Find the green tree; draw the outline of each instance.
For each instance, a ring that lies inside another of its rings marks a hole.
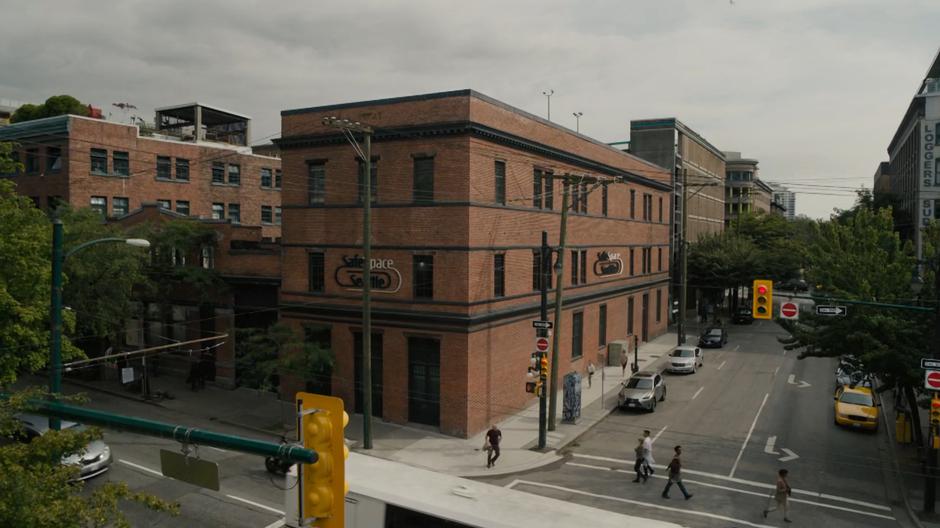
[[[330,371],[333,365],[333,356],[330,350],[315,343],[309,342],[287,325],[279,323],[264,329],[256,328],[244,329],[237,331],[236,346],[236,371],[238,385],[265,390],[275,390],[281,375],[290,375],[306,381],[319,377]]]
[[[10,118],[11,123],[23,122],[48,117],[70,114],[82,116],[88,116],[89,112],[88,107],[75,98],[69,95],[59,95],[50,97],[42,104],[38,105],[30,104],[26,104],[17,109]]]

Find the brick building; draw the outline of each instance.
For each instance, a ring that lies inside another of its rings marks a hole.
[[[533,401],[523,385],[535,334],[530,321],[538,318],[539,261],[535,253],[546,230],[551,244],[558,244],[563,186],[553,175],[570,174],[597,178],[600,183],[572,185],[573,208],[569,218],[564,277],[565,289],[559,372],[585,371],[588,362],[604,362],[607,343],[634,333],[647,340],[666,331],[668,298],[671,174],[665,169],[470,90],[283,111],[281,148],[284,170],[284,194],[283,275],[280,302],[282,320],[304,331],[308,337],[331,347],[335,360],[331,382],[321,389],[343,397],[350,409],[360,412],[361,294],[355,282],[362,277],[360,162],[343,136],[320,121],[330,115],[374,125],[373,218],[373,413],[391,422],[427,424],[452,435],[469,436],[504,415],[517,411]],[[285,395],[299,387],[283,386]]]
[[[153,202],[180,214],[205,218],[229,219],[234,223],[261,226],[264,238],[280,237],[280,159],[252,154],[249,144],[250,118],[195,103],[156,110],[158,130],[71,115],[58,116],[15,124],[0,128],[0,141],[15,141],[17,145],[14,155],[25,167],[20,173],[4,175],[15,181],[18,193],[31,197],[40,207],[53,207],[61,201],[76,207],[93,207],[108,217],[119,217],[141,207],[144,202]]]

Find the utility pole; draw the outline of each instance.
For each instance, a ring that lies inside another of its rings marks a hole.
[[[540,270],[540,321],[548,321],[548,291],[550,278],[551,254],[551,250],[548,244],[548,233],[542,230]],[[547,380],[542,380],[541,391],[539,395],[539,424],[538,449],[545,449],[547,442],[547,384]],[[540,337],[547,337],[547,330],[539,328],[537,334]]]
[[[324,125],[340,129],[363,161],[363,185],[362,189],[363,213],[363,239],[362,332],[362,373],[363,445],[363,449],[372,449],[372,371],[371,351],[372,347],[371,330],[371,268],[372,264],[371,253],[371,139],[375,129],[361,123],[335,117],[325,117],[321,120]],[[351,132],[362,133],[364,149],[360,148]]]
[[[554,89],[549,89],[541,93],[545,96],[546,96],[547,100],[547,120],[551,121],[550,120],[550,101],[551,97],[554,93]]]
[[[559,343],[561,333],[562,299],[564,280],[564,256],[566,248],[566,236],[570,189],[569,182],[570,175],[563,176],[563,194],[559,246],[557,252],[555,275],[556,284],[555,299],[554,329],[551,354],[550,373],[549,415],[547,428],[550,432],[555,430],[555,422],[557,410],[557,391],[558,369]]]
[[[573,112],[573,116],[575,117],[576,121],[576,132],[579,133],[579,121],[581,116],[583,116],[583,112]]]
[[[930,436],[927,448],[927,461],[924,500],[924,513],[935,513],[936,483],[936,476],[938,461],[937,439],[938,434],[937,425],[930,423]],[[932,354],[933,358],[940,359],[940,304],[936,305],[934,312],[934,328],[935,336]],[[934,256],[935,290],[935,296],[940,290],[940,249]]]
[[[685,344],[686,338],[686,326],[685,322],[687,306],[687,261],[688,245],[687,241],[688,197],[686,173],[683,170],[682,183],[682,201],[680,240],[680,287],[679,310],[677,328],[677,345],[681,345]]]

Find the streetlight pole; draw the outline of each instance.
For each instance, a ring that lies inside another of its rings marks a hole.
[[[582,115],[583,117],[583,112],[573,112],[573,116],[575,117],[576,121],[576,132],[579,133],[579,120]]]
[[[345,136],[363,161],[363,184],[362,188],[363,202],[363,255],[362,318],[363,322],[362,339],[362,373],[363,445],[363,449],[372,449],[372,371],[371,351],[372,347],[371,330],[371,202],[371,140],[375,129],[361,123],[330,116],[322,118],[322,124],[342,130]],[[359,147],[352,132],[363,133],[364,150]]]
[[[50,353],[50,376],[49,391],[53,395],[61,392],[62,361],[61,354],[62,328],[62,272],[65,259],[83,249],[96,244],[112,242],[120,242],[137,247],[146,248],[150,246],[149,240],[140,239],[111,237],[94,240],[78,245],[67,253],[63,253],[63,224],[61,219],[56,218],[53,222],[52,275],[52,283],[50,313],[51,328]],[[50,422],[50,429],[59,430],[61,424],[59,418],[51,417]]]
[[[541,93],[545,96],[546,96],[547,100],[547,120],[551,121],[550,120],[550,101],[551,97],[554,93],[554,89],[549,89]]]

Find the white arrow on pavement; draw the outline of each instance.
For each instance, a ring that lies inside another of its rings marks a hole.
[[[799,458],[799,456],[795,454],[792,450],[785,448],[781,448],[781,450],[785,452],[787,456],[777,459],[781,462],[787,462]]]
[[[777,436],[768,436],[764,449],[764,453],[776,456],[782,454],[774,449],[775,447]],[[787,462],[799,458],[798,454],[787,448],[780,448],[786,455],[777,459],[782,462]]]
[[[779,455],[780,453],[774,450],[776,440],[777,436],[769,436],[767,440],[764,450],[765,453],[773,455]]]
[[[801,380],[798,383],[795,379],[795,375],[791,374],[788,378],[788,382],[789,384],[798,385],[798,388],[803,388],[811,386],[807,381]]]

